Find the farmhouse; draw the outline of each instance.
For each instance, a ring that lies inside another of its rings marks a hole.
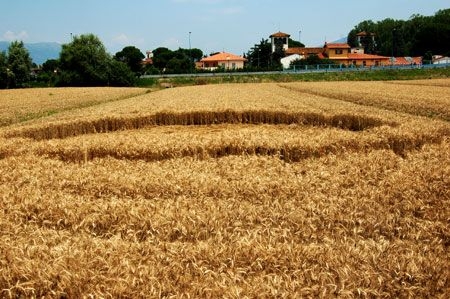
[[[244,68],[244,64],[247,60],[247,59],[237,55],[225,52],[221,52],[211,56],[201,59],[199,64],[196,66],[201,69],[213,71],[219,68],[222,68],[226,70],[231,70],[242,69]]]
[[[450,64],[450,57],[440,55],[437,55],[433,56],[433,58],[432,63],[435,64]]]
[[[385,65],[389,64],[389,57],[367,54],[364,53],[364,49],[358,48],[353,49],[346,43],[325,43],[323,55],[331,60],[332,60],[344,65],[365,66],[369,67],[372,66],[376,66]]]
[[[351,65],[367,67],[393,64],[394,60],[391,61],[389,57],[369,54],[365,54],[363,47],[352,48],[346,43],[327,43],[322,47],[298,47],[290,48],[288,42],[290,35],[278,31],[270,36],[272,43],[272,51],[274,52],[277,46],[282,45],[287,56],[280,60],[285,69],[290,67],[291,62],[298,59],[306,59],[308,56],[315,55],[322,59],[327,58],[334,61],[339,64],[349,66]],[[374,39],[374,35],[363,32],[358,37],[358,42],[360,42],[360,38],[368,35]],[[420,60],[413,58],[411,64],[416,63]],[[400,62],[405,60],[399,59]]]

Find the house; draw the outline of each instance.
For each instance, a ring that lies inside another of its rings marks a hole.
[[[346,60],[351,52],[351,47],[346,43],[325,43],[323,50],[324,56],[330,59],[337,60]]]
[[[286,57],[285,57],[281,59],[281,63],[284,69],[286,69],[290,68],[290,65],[293,61],[298,60],[305,59],[312,55],[316,55],[321,59],[326,58],[323,54],[323,48],[317,47],[295,47],[293,48],[289,48],[285,51]]]
[[[351,65],[356,66],[365,66],[367,67],[385,65],[389,65],[390,63],[389,57],[367,54],[364,53],[364,48],[360,47],[356,48],[352,48],[346,43],[325,43],[324,47],[301,47],[289,48],[288,40],[290,35],[282,32],[278,32],[271,35],[272,45],[272,50],[275,51],[276,46],[282,44],[286,55],[281,61],[284,68],[289,68],[292,61],[299,59],[306,59],[308,56],[315,55],[322,59],[327,58],[334,61],[338,64],[349,66]],[[361,32],[359,35],[360,38],[367,36],[374,38],[374,35]]]
[[[349,54],[348,54],[346,59],[340,60],[339,61],[344,65],[360,66],[365,67],[381,66],[389,64],[389,57],[369,54],[361,53],[351,53]]]
[[[422,63],[422,57],[391,57],[390,60],[390,64],[396,66],[419,65],[423,64]]]
[[[142,64],[147,65],[152,65],[153,63],[153,52],[151,51],[147,51],[146,53],[146,57],[143,59]]]
[[[316,55],[320,57],[320,58],[324,58],[323,53],[323,47],[295,47],[293,48],[288,48],[285,52],[287,56],[296,54],[304,56],[304,58],[306,58],[311,55]]]
[[[435,64],[450,64],[450,57],[447,57],[439,55],[437,55],[433,56],[433,58],[432,63]]]
[[[349,65],[366,67],[386,65],[390,63],[390,57],[369,54],[365,54],[363,48],[357,48],[353,49],[346,43],[325,43],[324,48],[324,56],[331,60],[335,61],[339,64],[349,66]]]
[[[219,68],[222,68],[226,70],[231,70],[242,69],[244,68],[244,64],[247,60],[247,59],[237,55],[225,52],[221,52],[205,58],[200,60],[200,64],[198,66],[200,69],[213,71]]]

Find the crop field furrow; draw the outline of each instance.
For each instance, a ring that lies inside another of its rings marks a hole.
[[[149,90],[138,88],[99,88],[95,89],[85,88],[47,88],[43,89],[11,90],[0,90],[0,127],[28,121],[53,115],[68,111],[94,106],[103,103],[118,101],[135,97],[147,93]]]
[[[229,110],[225,111],[207,112],[209,111],[198,111],[186,113],[178,113],[162,112],[147,116],[141,116],[133,118],[114,118],[112,117],[90,121],[77,121],[52,124],[40,127],[27,127],[14,131],[5,134],[6,137],[23,137],[38,140],[59,139],[87,134],[98,133],[107,133],[122,130],[130,130],[142,128],[149,126],[170,126],[179,125],[190,126],[224,124],[273,124],[277,125],[290,124],[295,124],[315,126],[328,126],[353,131],[360,131],[385,124],[395,126],[394,122],[383,121],[373,117],[344,114],[329,115],[314,113],[305,113],[299,112],[295,113],[285,112],[259,111],[236,111]]]
[[[132,89],[47,89],[0,91],[0,298],[7,298],[322,298],[446,298],[450,291],[449,275],[450,245],[450,168],[449,79],[400,82],[315,82],[272,84],[231,84],[174,88],[147,93]],[[57,112],[50,115],[43,113],[52,109]],[[20,121],[27,115],[32,116],[25,122]]]
[[[402,157],[412,150],[419,150],[426,144],[440,144],[446,137],[450,137],[450,131],[439,131],[434,134],[406,136],[402,135],[388,134],[381,139],[372,135],[365,135],[349,134],[345,139],[342,133],[338,138],[332,136],[333,132],[340,134],[339,130],[331,130],[327,132],[323,129],[319,129],[316,136],[311,135],[312,131],[303,132],[292,130],[277,137],[280,128],[261,129],[256,127],[251,130],[234,135],[229,133],[217,133],[213,136],[204,136],[199,140],[192,134],[183,135],[175,133],[171,133],[172,142],[163,143],[152,135],[141,134],[133,138],[132,132],[125,138],[121,135],[116,135],[115,141],[111,142],[110,138],[99,138],[94,143],[82,138],[75,143],[71,140],[62,143],[42,144],[33,152],[39,155],[57,158],[69,162],[84,162],[95,159],[109,157],[128,160],[160,161],[175,158],[192,157],[197,159],[216,158],[232,155],[241,155],[274,156],[287,162],[294,162],[313,157],[320,157],[332,154],[336,155],[354,152],[365,152],[382,149],[391,150]],[[253,137],[257,130],[260,131],[257,140]],[[132,145],[139,140],[139,146]],[[228,126],[227,130],[233,130]]]
[[[298,93],[307,94],[329,98],[361,105],[376,107],[389,110],[450,121],[450,90],[447,86],[433,85],[424,86],[420,84],[415,85],[411,83],[407,85],[404,83],[397,84],[392,82],[371,82],[367,83],[359,82],[345,83],[328,82],[324,83],[307,83],[309,84],[290,83],[280,84],[279,86]]]

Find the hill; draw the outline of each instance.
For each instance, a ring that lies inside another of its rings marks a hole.
[[[34,63],[38,64],[42,64],[49,59],[54,59],[58,58],[61,50],[61,44],[54,42],[43,42],[39,43],[25,43],[25,47],[29,52],[32,59]],[[4,41],[0,41],[0,51],[7,51],[9,46],[10,42]]]

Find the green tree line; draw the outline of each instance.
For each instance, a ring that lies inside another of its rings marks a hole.
[[[386,56],[424,56],[424,60],[430,60],[432,55],[450,55],[450,9],[444,10],[439,10],[434,16],[423,16],[418,14],[414,15],[408,20],[396,20],[389,18],[376,22],[369,20],[362,21],[351,30],[348,35],[348,43],[353,47],[359,46],[358,43],[357,34],[361,32],[370,33],[361,39],[361,43],[367,53],[371,53]],[[373,33],[374,39],[369,35]]]
[[[7,52],[0,52],[0,88],[7,88],[26,87],[29,81],[31,76],[32,60],[28,52],[25,48],[23,42],[15,41],[10,44]]]
[[[59,58],[47,60],[40,69],[35,68],[37,72],[32,78],[32,68],[33,64],[29,54],[23,43],[18,41],[12,42],[7,52],[0,52],[0,88],[13,88],[28,87],[34,84],[50,86],[134,86],[137,78],[143,74],[186,73],[195,71],[195,62],[203,58],[203,52],[198,49],[180,49],[173,51],[166,48],[159,48],[154,51],[153,65],[144,65],[142,62],[145,57],[140,50],[133,46],[127,46],[114,55],[110,55],[99,38],[91,33],[74,37],[71,42],[63,45]]]

